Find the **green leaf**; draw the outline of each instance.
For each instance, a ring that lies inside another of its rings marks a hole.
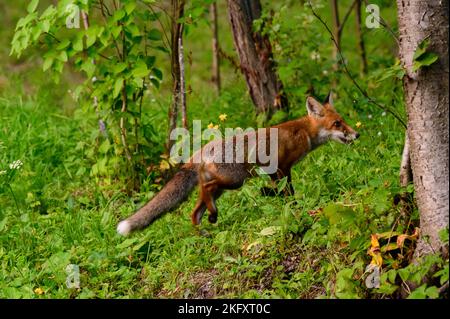
[[[148,39],[156,41],[161,40],[162,38],[161,32],[157,29],[151,29],[147,34]]]
[[[65,51],[61,51],[57,58],[59,60],[63,62],[67,62],[68,60],[67,52]]]
[[[281,192],[286,188],[287,184],[287,177],[282,178],[280,181],[279,181],[277,185],[277,190],[279,194]]]
[[[418,60],[416,60],[413,64],[413,70],[414,72],[424,66],[429,66],[436,62],[438,59],[439,58],[437,54],[430,52],[426,52],[420,56]]]
[[[99,153],[104,154],[106,154],[110,148],[111,146],[110,142],[108,139],[106,140],[100,145],[99,150],[98,148]]]
[[[448,226],[447,228],[441,229],[438,233],[440,240],[444,243],[448,243],[449,241],[449,231]]]
[[[83,51],[83,41],[81,36],[77,36],[72,44],[73,49],[78,52]]]
[[[45,20],[43,21],[38,24],[42,32],[46,32],[45,33],[49,31],[50,27],[50,22],[47,20]]]
[[[112,69],[113,73],[116,74],[120,73],[127,68],[127,64],[122,62],[121,63],[115,64],[115,65]]]
[[[395,283],[395,279],[397,274],[396,270],[392,269],[388,271],[387,274],[389,281],[393,284]]]
[[[162,80],[163,76],[162,70],[161,72],[159,69],[155,68],[153,68],[152,71],[155,76],[160,80]]]
[[[403,268],[398,270],[398,273],[400,277],[403,281],[407,281],[410,275],[410,270],[407,268]]]
[[[46,58],[45,59],[43,65],[43,71],[46,71],[47,70],[52,66],[54,58],[52,57],[48,57]]]
[[[420,43],[416,49],[415,54],[414,52],[413,59],[414,61],[418,59],[421,55],[425,53],[430,43],[430,39],[428,38],[426,38]]]
[[[149,73],[150,72],[146,65],[144,61],[143,62],[142,60],[137,62],[135,67],[132,72],[132,75],[135,77],[146,77]]]
[[[114,39],[116,39],[119,35],[122,30],[122,26],[114,26],[111,30],[111,34],[112,34]]]
[[[118,250],[122,250],[131,246],[138,242],[139,239],[137,238],[131,238],[124,240],[124,241],[116,246],[116,247]]]
[[[132,36],[133,37],[139,37],[141,35],[140,32],[140,31],[137,25],[135,24],[131,24],[127,26],[126,25],[126,29]]]
[[[61,41],[56,48],[58,50],[62,50],[66,48],[70,43],[71,42],[67,39],[65,39]]]
[[[55,14],[57,11],[57,9],[52,5],[50,5],[42,14],[40,17],[40,20],[44,19]]]
[[[136,3],[135,1],[132,1],[128,2],[128,3],[124,5],[124,8],[126,12],[128,15],[132,13],[136,7]]]
[[[440,277],[440,284],[442,285],[446,282],[448,281],[449,277],[449,265],[447,264],[444,268],[434,274],[433,277]]]
[[[86,35],[86,48],[88,48],[94,44],[96,40],[97,34],[96,30],[92,28],[91,28],[87,30]]]
[[[116,22],[120,20],[124,17],[126,13],[125,10],[121,9],[120,9],[116,11],[115,12],[113,15],[112,19],[115,23]]]
[[[407,298],[408,299],[425,299],[427,295],[425,290],[426,284],[423,285],[413,291]]]
[[[113,94],[113,98],[116,98],[120,92],[122,88],[123,84],[123,78],[120,78],[116,79],[114,86]]]
[[[36,9],[39,2],[39,0],[32,0],[27,7],[27,10],[29,13],[33,13]]]
[[[154,56],[147,56],[145,59],[146,64],[148,68],[152,68],[156,60],[156,57]]]
[[[158,89],[159,89],[160,85],[160,83],[157,79],[151,78],[150,77],[150,81],[153,85],[154,86]]]
[[[6,227],[6,225],[8,221],[8,217],[5,217],[5,219],[4,217],[0,223],[0,232],[2,232]]]
[[[432,52],[427,52],[427,50],[430,44],[430,39],[426,38],[419,44],[414,53],[413,57],[413,61],[414,61],[412,70],[415,72],[424,66],[429,66],[436,62],[439,58],[438,55]]]
[[[426,295],[430,298],[435,299],[437,299],[439,296],[439,289],[437,287],[433,286],[429,287],[425,290]]]

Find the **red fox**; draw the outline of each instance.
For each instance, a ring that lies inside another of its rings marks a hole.
[[[118,233],[126,235],[133,231],[145,228],[165,212],[173,209],[186,199],[193,188],[199,184],[199,197],[191,216],[192,224],[199,225],[205,210],[209,211],[208,221],[214,224],[217,220],[218,209],[215,202],[220,197],[224,190],[237,189],[241,187],[246,179],[256,175],[255,169],[272,158],[277,164],[276,169],[269,174],[273,184],[286,176],[287,186],[284,191],[285,195],[293,194],[291,175],[291,167],[314,149],[330,140],[346,144],[350,143],[359,137],[358,133],[348,125],[336,111],[329,93],[327,97],[323,104],[312,97],[308,97],[306,103],[308,115],[298,119],[290,121],[268,128],[259,129],[255,132],[242,134],[246,147],[240,149],[236,148],[238,136],[234,136],[230,139],[211,141],[204,146],[189,159],[159,193],[136,213],[119,223],[117,229]],[[237,161],[234,156],[232,161],[225,161],[225,155],[217,150],[230,148],[235,153],[244,153],[244,161]],[[264,149],[266,153],[275,131],[277,137],[277,149],[269,154],[269,158],[262,159],[259,149]],[[258,154],[254,161],[249,161],[248,158],[255,149]],[[262,144],[259,137],[265,137]],[[259,143],[255,143],[255,136]]]

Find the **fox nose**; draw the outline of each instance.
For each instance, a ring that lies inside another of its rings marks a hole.
[[[360,137],[360,134],[357,132],[356,131],[355,138],[356,139]]]

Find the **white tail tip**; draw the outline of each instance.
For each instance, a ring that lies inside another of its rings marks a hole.
[[[125,220],[119,223],[117,227],[117,232],[122,235],[125,236],[129,234],[131,230],[131,226],[129,222]]]

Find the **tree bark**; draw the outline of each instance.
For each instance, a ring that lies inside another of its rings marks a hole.
[[[210,5],[211,16],[212,28],[212,59],[213,57],[212,66],[212,81],[215,85],[218,94],[220,94],[221,87],[220,70],[220,57],[219,53],[218,32],[217,9],[216,1]]]
[[[415,191],[420,217],[421,236],[415,252],[415,259],[432,252],[441,252],[444,256],[448,256],[448,248],[439,240],[438,232],[449,226],[449,195],[448,191],[449,157],[449,125],[448,121],[449,111],[449,83],[448,76],[449,68],[448,45],[448,1],[436,0],[397,0],[400,41],[400,57],[407,74],[404,79],[404,91],[408,117],[408,135],[410,146],[410,153]],[[428,67],[422,67],[414,73],[412,69],[414,53],[417,47],[426,38],[430,38],[430,46],[427,51],[436,53],[440,59]]]
[[[172,89],[173,91],[173,99],[172,104],[169,108],[169,128],[166,145],[167,154],[169,154],[174,142],[175,141],[170,140],[170,134],[172,130],[176,128],[179,110],[180,101],[181,79],[179,52],[179,38],[182,32],[182,24],[177,22],[184,14],[184,8],[185,0],[171,0],[172,11],[171,42],[171,72],[173,83]]]
[[[253,27],[253,21],[261,17],[261,5],[259,0],[228,0],[228,10],[229,18],[232,29],[234,45],[239,55],[241,71],[244,75],[246,80],[250,95],[256,108],[257,113],[268,112],[269,116],[275,111],[279,109],[288,109],[288,104],[287,98],[283,92],[282,84],[277,75],[273,58],[272,50],[268,36],[264,36],[259,32],[254,32]]]
[[[183,128],[188,129],[187,111],[186,98],[185,74],[184,61],[183,37],[182,31],[181,29],[178,40],[178,53],[179,57],[180,79],[180,93],[179,91],[181,108],[182,120],[182,124]]]

